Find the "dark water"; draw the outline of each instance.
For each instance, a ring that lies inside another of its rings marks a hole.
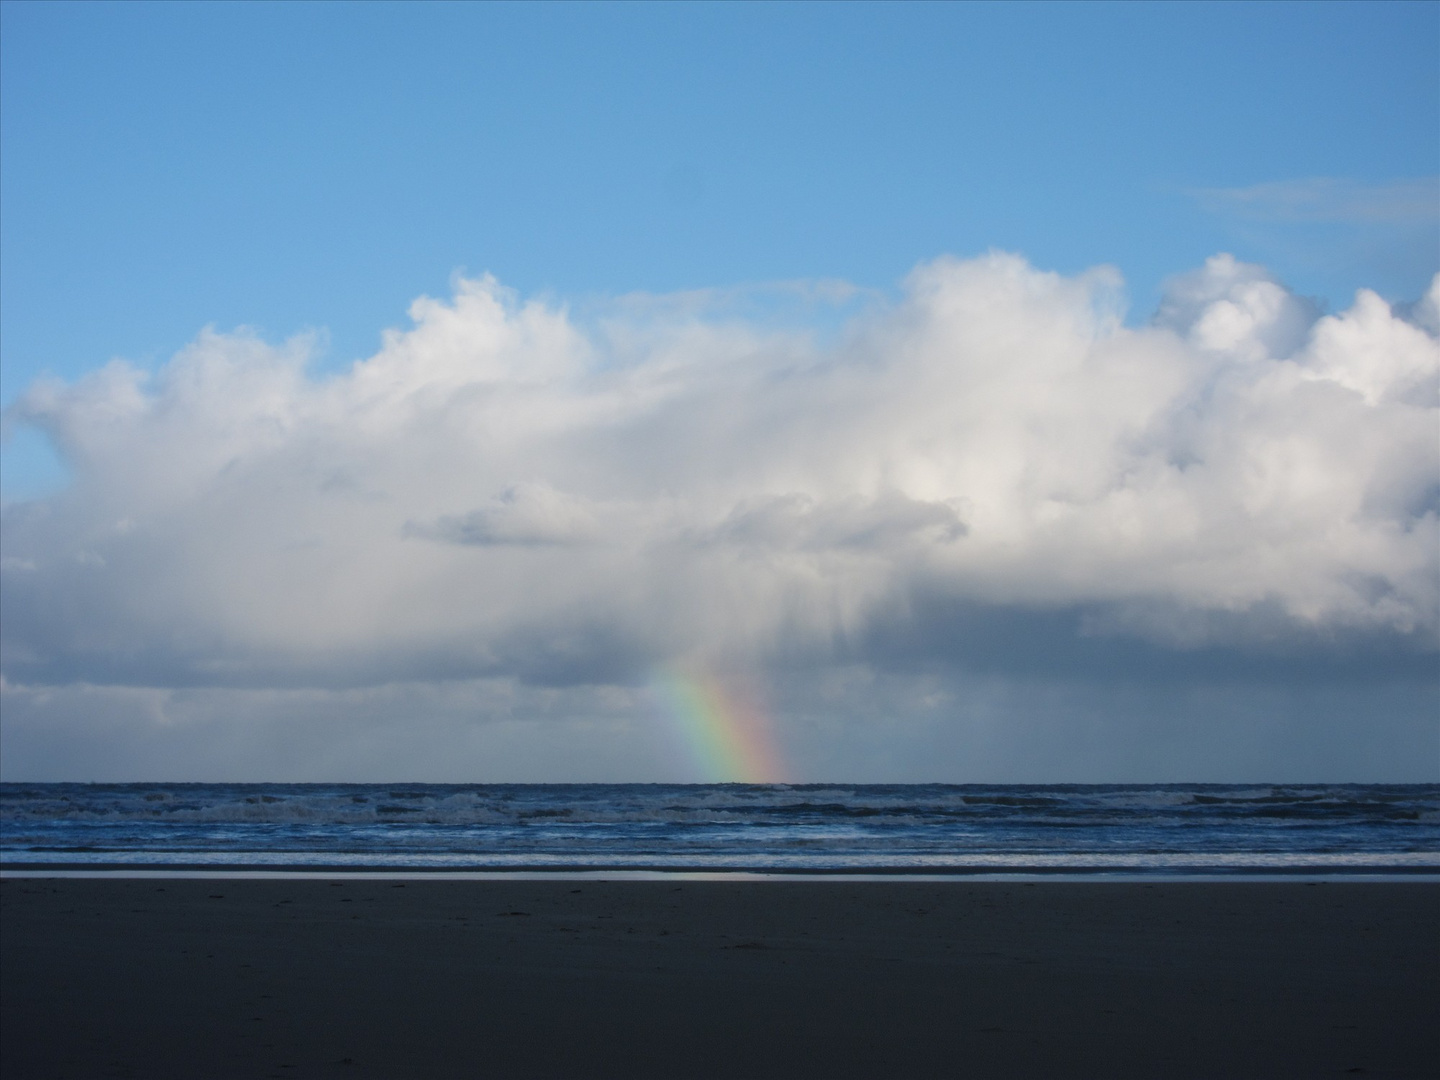
[[[491,869],[495,868],[938,872],[1031,870],[1440,871],[1440,785],[1115,785],[1093,786],[871,785],[690,785],[20,784],[0,784],[0,860],[5,864],[300,866]]]

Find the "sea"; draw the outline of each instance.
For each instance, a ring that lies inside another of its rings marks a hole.
[[[146,784],[0,783],[0,870],[347,871],[821,875],[1166,874],[1337,874],[1432,875],[1440,873],[1440,785],[1212,784],[1123,785],[629,784]]]

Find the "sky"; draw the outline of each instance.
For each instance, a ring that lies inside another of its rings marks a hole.
[[[1440,4],[60,5],[3,1],[0,19],[0,776],[7,780],[863,781],[890,782],[1437,781],[1440,768]]]

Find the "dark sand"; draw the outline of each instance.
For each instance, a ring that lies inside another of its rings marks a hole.
[[[1207,1077],[1433,1077],[1440,1073],[1440,885],[1416,883],[1132,883],[427,881],[7,879],[0,883],[0,1072],[6,1080],[34,1077]]]

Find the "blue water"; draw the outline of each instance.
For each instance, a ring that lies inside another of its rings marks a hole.
[[[874,785],[669,785],[23,784],[0,784],[0,866],[378,867],[412,869],[594,869],[822,872],[1215,871],[1440,872],[1440,785],[1120,785],[1088,786]]]

